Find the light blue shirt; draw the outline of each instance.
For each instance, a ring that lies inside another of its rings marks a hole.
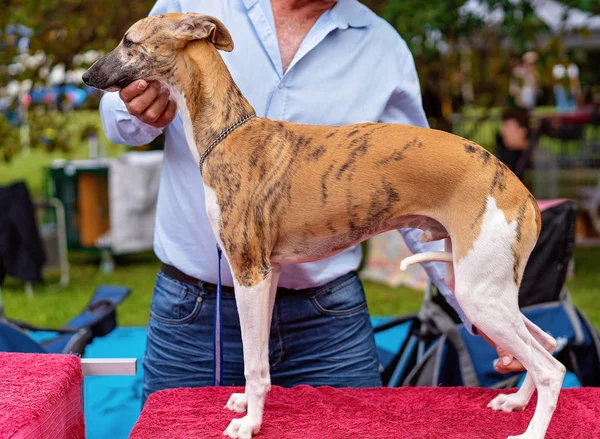
[[[158,0],[150,15],[171,12],[199,12],[218,17],[231,32],[235,47],[232,53],[220,52],[236,83],[260,116],[304,124],[341,125],[371,121],[428,126],[422,105],[419,82],[412,56],[405,42],[389,24],[356,0],[340,0],[320,17],[306,36],[287,70],[283,71],[270,0]],[[161,261],[174,266],[191,276],[213,283],[217,280],[216,242],[206,215],[202,180],[198,167],[187,146],[182,122],[179,116],[167,128],[165,134],[165,152],[158,199],[154,246],[155,252]],[[300,289],[321,285],[359,267],[362,255],[359,245],[324,260],[282,267],[279,286]],[[117,93],[108,93],[102,98],[100,109],[107,137],[114,143],[141,145],[151,141],[162,132],[145,124],[128,114]],[[436,285],[462,316],[462,312],[443,281],[444,266],[440,263],[428,263],[423,265]],[[423,244],[419,242],[421,230],[400,230],[413,252],[444,249],[442,242]],[[229,267],[224,260],[222,278],[225,285],[233,285]]]

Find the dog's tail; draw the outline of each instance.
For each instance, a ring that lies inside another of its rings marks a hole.
[[[431,252],[426,252],[415,254],[406,258],[401,261],[400,265],[400,269],[404,271],[410,266],[419,263],[434,261],[447,262],[452,263],[453,261],[452,253],[448,252],[438,251],[429,251]]]

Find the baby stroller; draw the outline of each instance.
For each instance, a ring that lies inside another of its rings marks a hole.
[[[391,333],[401,341],[394,350],[379,348],[381,376],[385,386],[389,387],[408,386],[463,386],[501,388],[518,386],[524,378],[525,373],[500,374],[493,368],[498,353],[481,337],[471,335],[461,322],[454,310],[430,283],[420,312],[387,321],[375,327],[376,339],[391,338]],[[540,236],[526,267],[520,291],[519,302],[522,313],[559,342],[554,356],[566,366],[567,374],[563,387],[591,386],[600,386],[600,336],[585,315],[572,304],[565,282],[574,247],[577,207],[574,202],[565,200],[539,202],[543,224]]]

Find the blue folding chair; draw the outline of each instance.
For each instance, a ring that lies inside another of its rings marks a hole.
[[[46,328],[34,326],[27,323],[5,317],[0,306],[0,351],[7,352],[38,353],[54,353],[71,354],[83,356],[86,347],[94,338],[108,335],[116,326],[116,308],[131,292],[130,288],[119,286],[103,285],[98,287],[90,301],[84,309],[64,326],[60,328]]]

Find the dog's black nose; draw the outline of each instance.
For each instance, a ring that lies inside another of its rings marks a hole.
[[[82,75],[82,79],[85,84],[89,85],[90,76],[89,70]]]

